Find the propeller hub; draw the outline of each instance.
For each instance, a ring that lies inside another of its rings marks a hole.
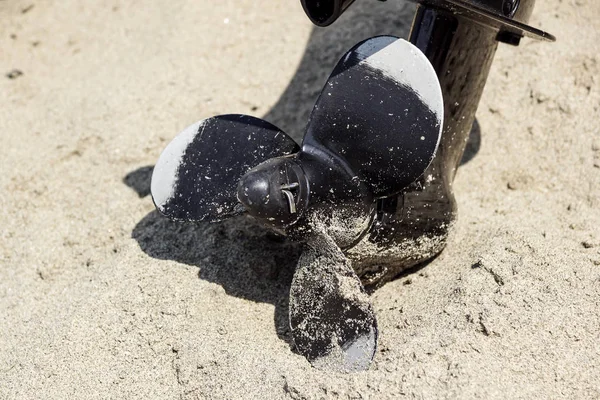
[[[293,157],[282,157],[269,160],[259,165],[248,172],[240,179],[237,190],[237,198],[251,216],[264,221],[268,225],[278,228],[285,228],[297,222],[306,209],[309,191],[308,184],[303,170]]]

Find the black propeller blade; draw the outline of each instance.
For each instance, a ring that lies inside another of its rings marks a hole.
[[[366,40],[356,45],[340,60],[326,84],[312,112],[302,146],[302,152],[314,154],[326,152],[342,160],[368,187],[375,197],[388,197],[401,191],[421,175],[433,159],[440,139],[444,109],[441,89],[433,66],[420,50],[407,41],[389,36],[381,36]]]
[[[251,168],[271,158],[289,154],[298,151],[298,145],[289,137],[275,126],[260,119],[244,115],[222,115],[197,122],[180,133],[163,151],[153,171],[151,186],[152,198],[158,210],[164,215],[174,220],[193,221],[218,221],[245,211],[236,198],[236,188],[241,177]]]
[[[382,36],[363,41],[350,50],[339,62],[326,84],[311,115],[301,149],[285,134],[267,122],[247,116],[233,115],[211,118],[200,122],[185,130],[165,149],[154,170],[151,189],[154,201],[160,212],[173,219],[192,221],[216,221],[246,211],[272,228],[307,242],[307,251],[300,259],[290,292],[290,320],[293,338],[298,350],[316,366],[343,371],[355,371],[367,369],[376,349],[377,327],[375,315],[359,279],[341,250],[352,247],[368,230],[375,214],[375,199],[398,194],[422,174],[434,157],[442,131],[444,110],[440,85],[434,70],[425,56],[409,42],[390,36]]]

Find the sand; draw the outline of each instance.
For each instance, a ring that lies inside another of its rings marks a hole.
[[[382,287],[371,296],[379,324],[379,346],[370,371],[341,375],[317,370],[291,349],[287,316],[287,295],[300,246],[281,241],[242,216],[220,224],[182,225],[159,218],[148,194],[151,167],[170,138],[194,121],[220,113],[245,113],[266,118],[299,139],[313,102],[338,57],[358,41],[377,34],[407,35],[414,6],[400,1],[360,1],[331,29],[313,29],[297,1],[245,0],[153,2],[146,1],[0,0],[0,156],[0,399],[85,399],[108,398],[207,399],[590,398],[600,398],[600,3],[594,0],[539,0],[531,23],[558,36],[556,44],[524,40],[520,47],[500,46],[478,114],[481,140],[470,144],[472,159],[460,168],[454,185],[461,214],[446,250],[433,262]]]

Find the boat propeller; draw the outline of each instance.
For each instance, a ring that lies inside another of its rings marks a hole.
[[[248,214],[274,230],[307,244],[297,266],[290,291],[290,326],[295,347],[315,366],[329,370],[354,371],[367,369],[376,351],[377,325],[374,310],[360,281],[343,251],[354,246],[368,230],[376,215],[376,200],[396,195],[421,176],[435,155],[441,135],[444,111],[441,88],[434,69],[423,53],[407,41],[390,36],[378,36],[357,44],[341,58],[325,85],[312,111],[301,146],[277,127],[260,119],[244,115],[223,115],[202,120],[185,129],[165,148],[154,169],[151,185],[152,198],[160,213],[173,220],[215,222],[243,213]]]

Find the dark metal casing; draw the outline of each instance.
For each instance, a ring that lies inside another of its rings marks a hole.
[[[484,89],[498,43],[503,41],[516,46],[523,35],[546,40],[555,40],[552,35],[524,25],[531,14],[534,0],[516,0],[516,7],[505,15],[507,0],[425,0],[419,2],[410,35],[410,42],[414,44],[428,57],[437,73],[442,89],[445,104],[443,133],[437,154],[426,172],[402,194],[379,200],[376,220],[366,237],[346,253],[365,286],[379,286],[395,277],[403,271],[428,260],[440,253],[446,245],[448,236],[457,217],[457,205],[452,188],[452,184],[474,122],[476,111]]]

